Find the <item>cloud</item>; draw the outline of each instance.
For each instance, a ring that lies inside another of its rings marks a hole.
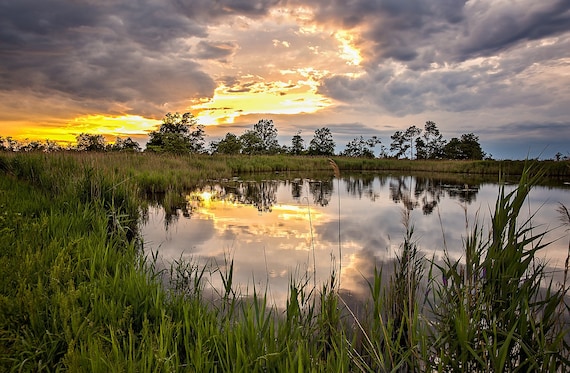
[[[464,27],[464,38],[457,46],[458,50],[467,56],[478,55],[488,55],[525,41],[542,39],[558,35],[570,31],[570,2],[563,0],[550,0],[537,2],[522,0],[509,2],[487,1],[480,1],[469,2],[466,7],[467,21]]]
[[[194,53],[194,57],[201,59],[212,59],[217,60],[221,62],[227,62],[228,57],[230,57],[235,54],[236,50],[238,49],[238,45],[233,42],[212,42],[201,40],[196,47],[196,51]]]
[[[280,0],[220,0],[216,1],[206,0],[176,0],[175,2],[180,10],[182,10],[189,18],[204,17],[214,19],[231,15],[242,15],[254,18],[268,14],[269,10],[280,3]]]
[[[3,71],[10,71],[0,75],[0,84],[4,90],[17,91],[27,87],[46,96],[68,97],[101,110],[111,111],[120,107],[121,111],[142,113],[148,115],[161,115],[164,111],[163,104],[211,95],[215,86],[214,80],[202,71],[200,65],[193,60],[180,38],[192,36],[205,36],[205,26],[200,26],[175,12],[167,5],[158,7],[149,2],[129,3],[125,5],[108,2],[99,3],[91,2],[44,1],[40,3],[23,0],[4,5],[0,25],[0,40],[7,42],[0,52]]]

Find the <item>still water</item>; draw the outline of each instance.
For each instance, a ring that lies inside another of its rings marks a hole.
[[[213,290],[221,288],[220,271],[228,271],[226,264],[233,260],[233,282],[237,292],[251,295],[254,288],[259,292],[266,293],[275,304],[284,304],[291,279],[297,282],[305,280],[311,285],[327,281],[333,271],[340,274],[340,285],[347,292],[364,295],[367,291],[366,279],[370,277],[376,266],[392,267],[390,263],[398,254],[405,233],[404,218],[408,214],[409,225],[413,227],[415,241],[426,257],[438,260],[446,254],[455,259],[461,259],[463,252],[462,240],[477,221],[487,228],[500,187],[497,183],[458,175],[442,177],[426,175],[362,174],[338,178],[309,178],[296,175],[274,175],[255,181],[246,177],[208,182],[185,195],[155,200],[149,207],[141,226],[146,252],[158,257],[158,264],[168,267],[171,262],[183,259],[210,269],[207,283]],[[544,240],[555,241],[541,252],[553,271],[560,273],[568,253],[568,234],[561,225],[560,202],[570,209],[570,185],[561,180],[546,186],[537,186],[532,190],[525,206],[524,215],[518,218],[521,223],[532,214],[533,234],[550,230]],[[514,185],[506,184],[506,192],[514,190]]]

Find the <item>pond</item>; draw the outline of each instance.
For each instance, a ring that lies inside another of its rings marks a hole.
[[[452,258],[461,260],[463,253],[463,240],[476,222],[488,228],[500,186],[496,181],[476,179],[463,175],[404,175],[384,173],[367,173],[336,178],[288,174],[280,174],[209,181],[184,195],[166,196],[151,201],[141,224],[141,230],[147,255],[155,255],[158,265],[168,268],[170,263],[183,260],[208,268],[209,282],[213,293],[221,288],[221,275],[228,275],[229,263],[233,262],[233,284],[238,293],[251,295],[254,290],[267,294],[275,305],[284,304],[291,280],[318,286],[328,280],[334,271],[342,289],[352,294],[366,296],[368,291],[366,279],[372,276],[375,266],[389,267],[398,254],[406,231],[405,222],[413,229],[413,239],[426,257],[438,261],[446,253]],[[533,233],[548,231],[544,241],[554,241],[540,253],[557,276],[561,275],[568,252],[568,235],[561,225],[560,202],[570,209],[570,185],[562,181],[555,181],[549,185],[537,186],[531,192],[524,209],[524,216],[518,217],[521,223],[532,214]],[[512,191],[516,185],[507,183],[505,191]]]

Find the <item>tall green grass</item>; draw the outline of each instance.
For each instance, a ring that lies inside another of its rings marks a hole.
[[[564,339],[568,331],[567,283],[556,284],[536,256],[546,244],[528,221],[518,222],[519,213],[529,191],[542,175],[535,167],[523,169],[518,188],[510,194],[501,190],[488,228],[476,223],[464,241],[464,260],[436,262],[421,256],[421,243],[414,239],[412,222],[405,220],[401,249],[392,267],[378,268],[371,280],[368,312],[362,313],[349,306],[338,284],[339,273],[333,272],[328,282],[314,287],[311,277],[291,278],[288,301],[283,309],[271,306],[267,290],[254,288],[242,295],[235,289],[231,257],[223,268],[211,272],[191,262],[178,261],[168,270],[160,270],[151,258],[143,257],[135,226],[142,204],[140,193],[174,191],[212,177],[230,177],[239,171],[293,170],[298,161],[231,157],[214,159],[133,154],[105,155],[77,154],[1,154],[0,159],[0,357],[0,371],[154,372],[263,371],[382,371],[564,371],[570,369],[569,348]],[[216,299],[210,299],[208,276],[219,276],[223,285]],[[330,167],[327,160],[312,159],[306,168]],[[334,160],[343,170],[342,158]]]
[[[549,244],[543,241],[545,232],[535,233],[531,218],[521,222],[517,219],[530,190],[542,176],[539,170],[532,176],[529,167],[521,176],[518,188],[508,194],[501,188],[487,233],[477,222],[465,241],[465,263],[446,258],[444,266],[439,266],[444,280],[435,287],[434,309],[436,318],[435,338],[433,347],[437,357],[437,367],[444,371],[561,371],[568,368],[568,347],[563,341],[568,330],[568,320],[561,320],[565,313],[560,306],[564,304],[568,289],[565,284],[555,284],[546,269],[546,264],[538,259],[537,253]]]

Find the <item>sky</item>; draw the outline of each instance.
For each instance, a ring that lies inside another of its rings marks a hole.
[[[552,158],[558,152],[570,157],[570,1],[560,0],[227,0],[0,0],[0,136],[20,139],[64,141],[73,142],[79,133],[103,134],[110,142],[117,136],[132,138],[144,144],[167,112],[191,112],[205,128],[207,142],[221,138],[228,132],[240,135],[262,119],[273,119],[281,145],[288,145],[299,130],[307,145],[318,128],[329,127],[340,152],[352,138],[378,136],[388,149],[391,135],[412,125],[422,128],[426,121],[434,121],[446,139],[470,132],[478,136],[484,151],[496,159]]]

